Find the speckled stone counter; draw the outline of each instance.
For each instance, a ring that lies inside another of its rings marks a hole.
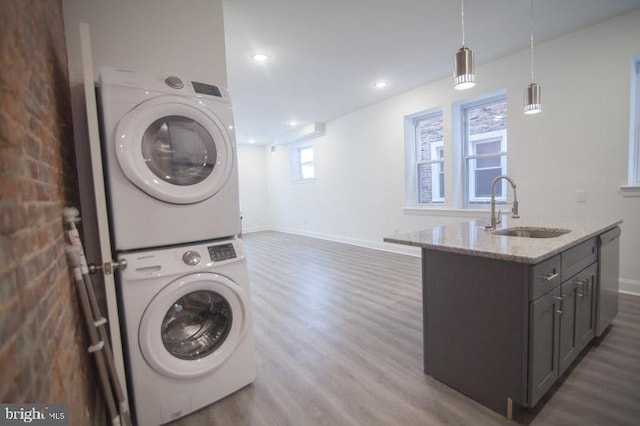
[[[623,220],[600,220],[576,218],[572,219],[529,218],[525,217],[518,219],[503,216],[503,223],[497,226],[497,230],[508,228],[535,227],[540,228],[566,229],[571,232],[552,238],[536,238],[494,235],[491,231],[484,230],[489,219],[471,220],[456,224],[439,226],[414,232],[396,235],[384,238],[385,242],[408,245],[449,252],[485,257],[531,264],[535,264],[581,242],[598,235],[607,230],[620,224]]]

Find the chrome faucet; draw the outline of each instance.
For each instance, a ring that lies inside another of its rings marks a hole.
[[[517,195],[516,189],[516,185],[510,177],[506,175],[500,175],[493,179],[492,183],[491,192],[491,224],[485,228],[488,229],[495,229],[497,225],[501,223],[501,215],[500,211],[496,216],[495,207],[495,189],[496,185],[499,180],[504,179],[508,181],[513,188],[514,198],[512,210],[512,218],[516,219],[519,218]]]

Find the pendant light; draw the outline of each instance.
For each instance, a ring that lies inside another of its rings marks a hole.
[[[465,46],[464,8],[464,0],[461,0],[461,16],[462,38],[462,46],[455,55],[454,60],[454,88],[457,90],[463,90],[471,88],[475,86],[475,72],[473,51]]]
[[[539,85],[534,82],[534,43],[533,39],[534,17],[534,11],[533,0],[531,0],[530,33],[530,42],[531,64],[531,82],[525,91],[525,99],[524,114],[535,114],[542,111],[541,98],[541,89]]]

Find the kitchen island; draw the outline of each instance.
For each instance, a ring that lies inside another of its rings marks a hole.
[[[540,399],[567,370],[595,335],[598,312],[598,244],[602,236],[617,230],[621,220],[592,220],[580,219],[562,220],[535,218],[505,219],[497,230],[485,230],[488,220],[473,220],[385,238],[386,242],[417,246],[422,248],[424,362],[424,372],[492,409],[512,419],[514,408],[535,406]],[[497,235],[505,232],[518,235],[529,235],[522,230],[537,230],[536,237]]]

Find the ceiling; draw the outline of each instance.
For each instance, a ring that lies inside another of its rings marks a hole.
[[[237,143],[271,144],[280,137],[310,123],[325,122],[385,98],[451,75],[454,52],[461,46],[460,2],[455,0],[223,0],[229,89],[233,98]],[[466,44],[473,49],[477,65],[529,47],[530,0],[466,0],[465,5],[465,22]],[[534,34],[536,44],[602,21],[640,6],[640,0],[534,0],[535,29]],[[252,61],[252,55],[257,52],[267,53],[271,58],[262,64]],[[374,82],[383,79],[389,83],[385,89],[375,89]],[[294,127],[288,123],[292,120],[298,122]]]

